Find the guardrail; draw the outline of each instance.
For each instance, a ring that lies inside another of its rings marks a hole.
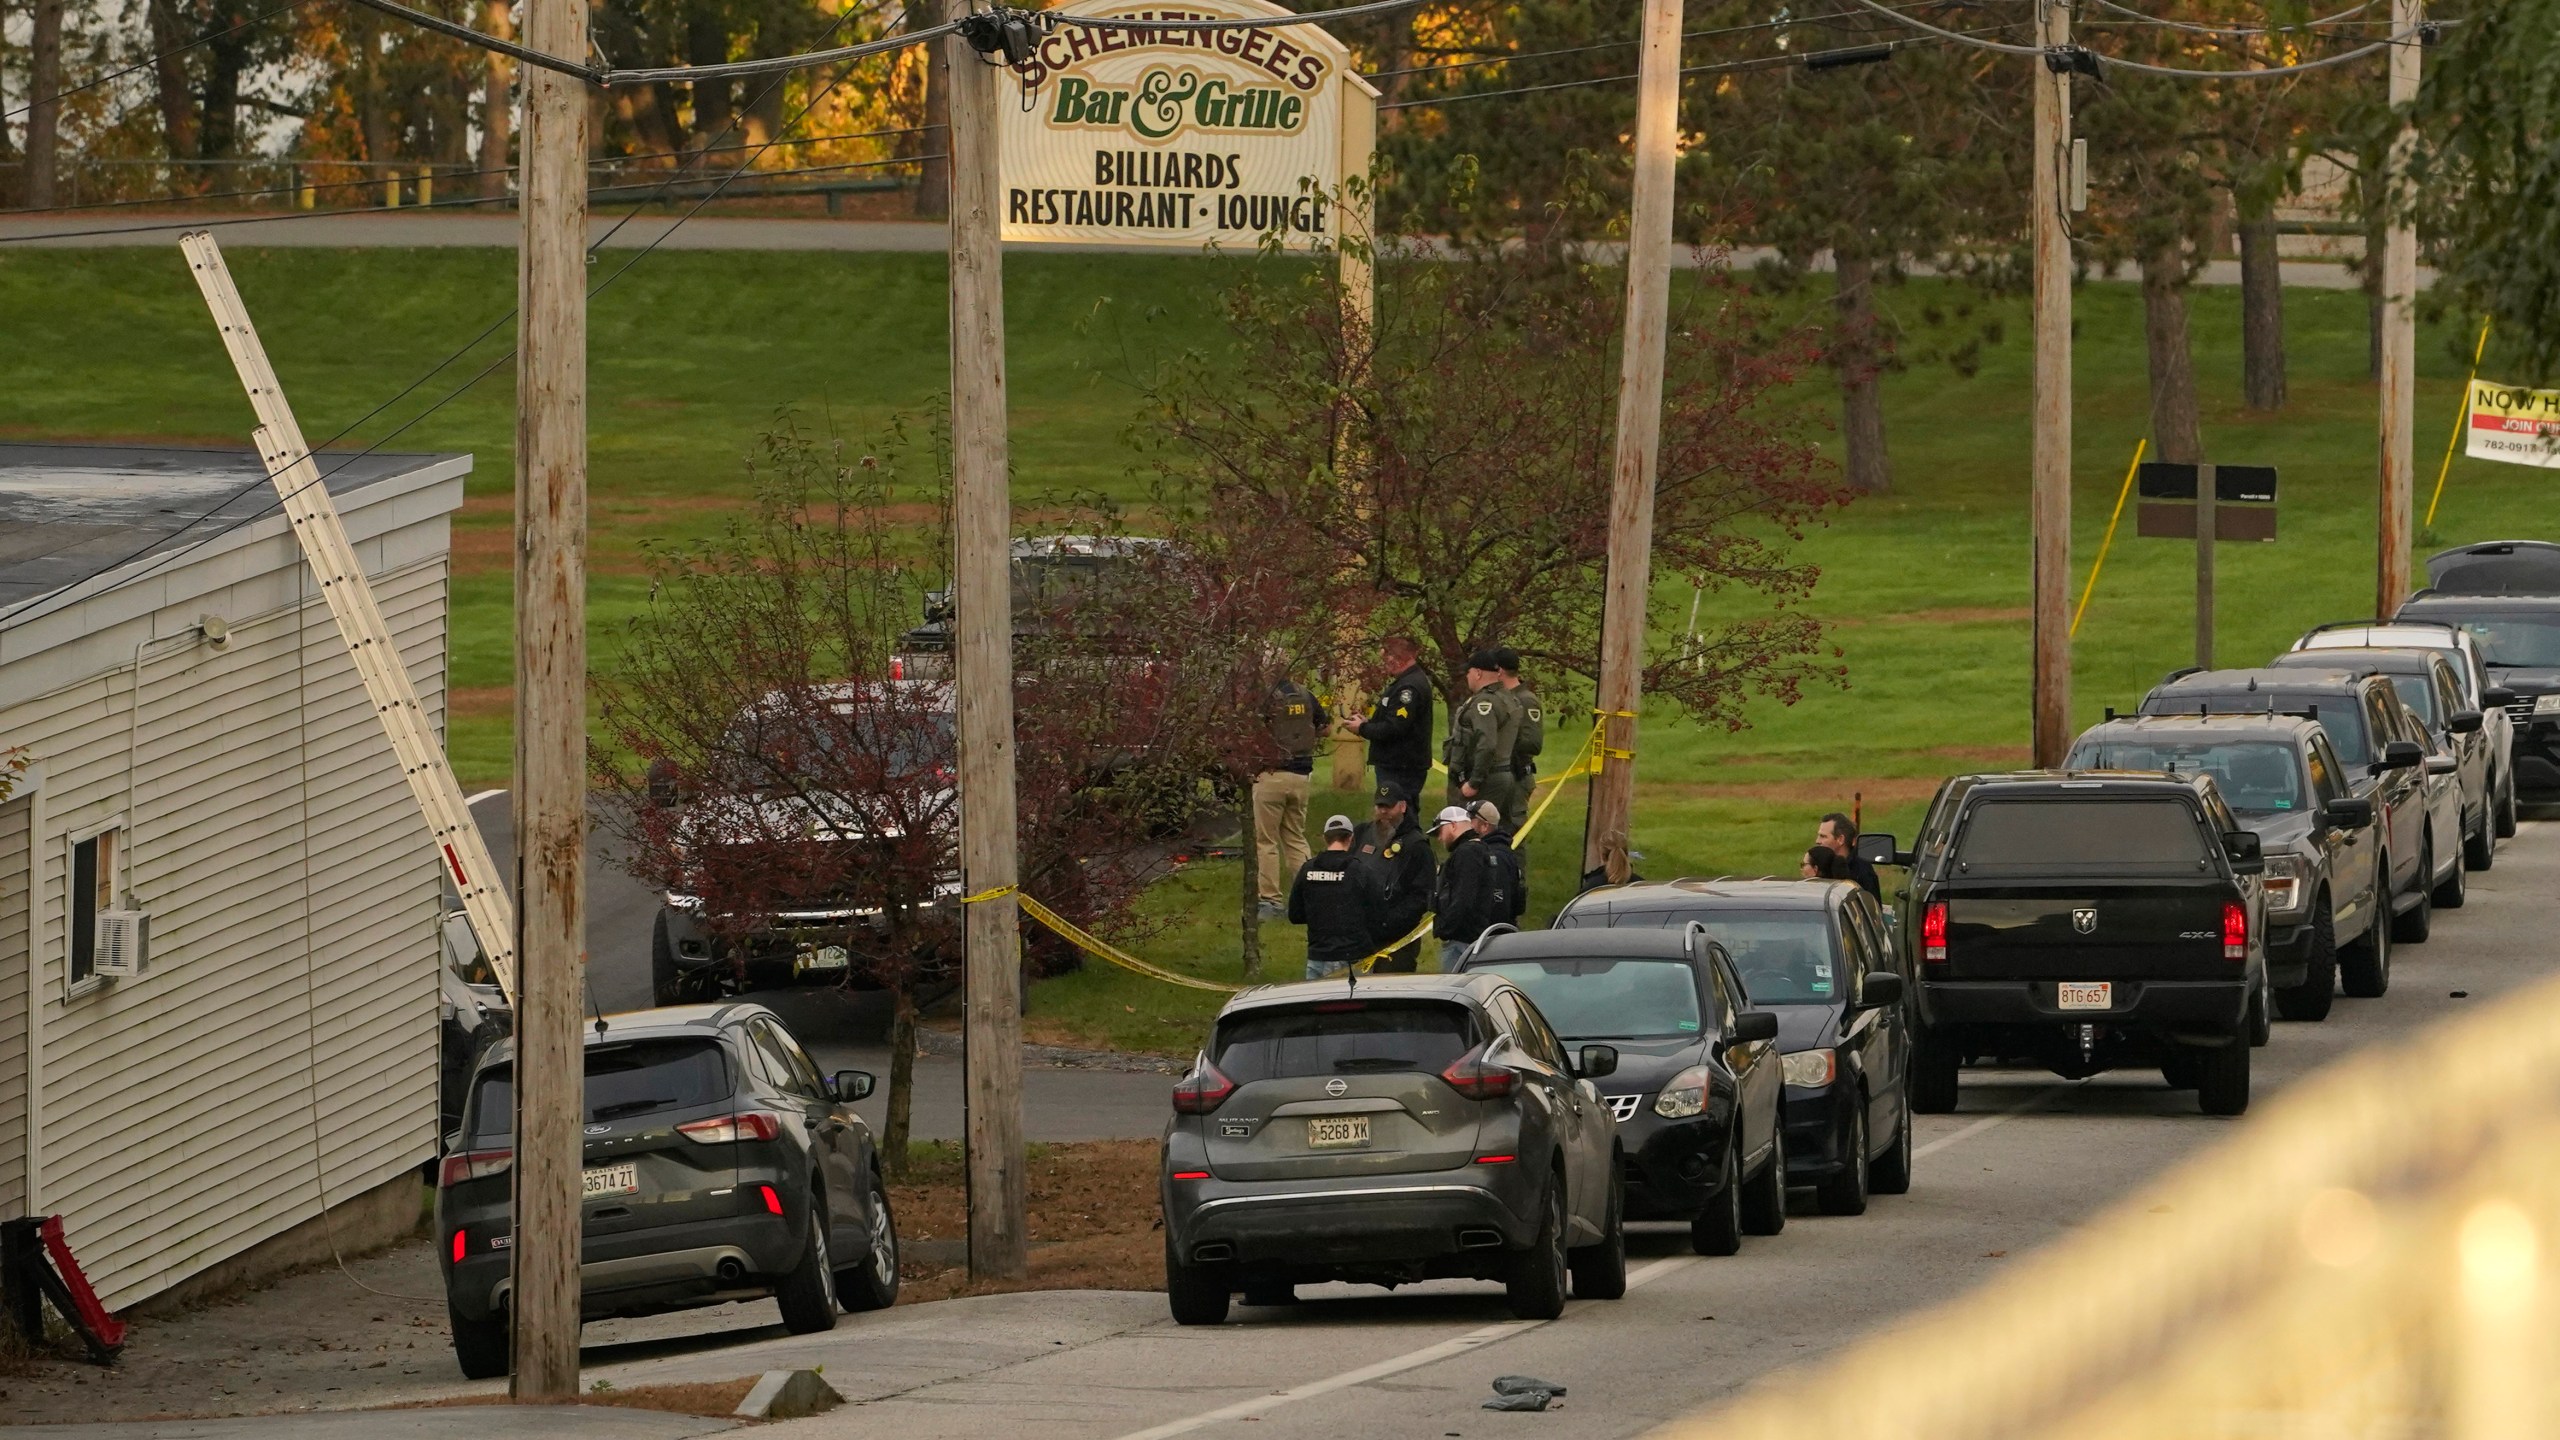
[[[2480,1012],[2349,1059],[2294,1086],[2221,1143],[1993,1283],[1900,1323],[1815,1366],[1766,1377],[1730,1405],[1669,1426],[1662,1434],[1699,1440],[2240,1440],[2417,1440],[2513,1440],[2560,1435],[2552,1249],[2560,1208],[2560,981],[2482,1004]]]

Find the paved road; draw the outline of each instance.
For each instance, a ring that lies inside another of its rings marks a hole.
[[[1167,1076],[1033,1066],[1025,1071],[1025,1122],[1028,1139],[1044,1142],[1156,1136],[1164,1124],[1171,1081]],[[589,974],[595,1002],[607,1015],[650,1007],[649,958],[658,896],[613,861],[611,836],[600,825],[591,827],[589,851]],[[752,997],[780,1012],[825,1069],[861,1068],[886,1077],[886,1003],[878,994],[821,988],[758,992]],[[955,1059],[925,1056],[917,1059],[912,1131],[916,1139],[955,1140],[963,1133],[961,1066]],[[506,792],[487,792],[471,806],[501,874],[513,872],[512,810]],[[885,1117],[885,1094],[858,1107],[876,1127]]]
[[[228,247],[341,248],[479,248],[516,246],[520,221],[512,214],[367,212],[315,212],[273,217],[118,211],[0,217],[0,248],[97,248],[170,245],[187,229],[208,228]],[[677,217],[651,214],[619,223],[611,215],[590,220],[590,245],[681,250],[940,253],[948,248],[946,227],[935,223],[705,216],[678,223]],[[2338,263],[2288,260],[2280,267],[2287,287],[2352,290],[2360,283]],[[2238,285],[2237,261],[2208,261],[2197,281],[2207,285]],[[1041,245],[1040,250],[1092,253],[1167,253],[1154,247]],[[1747,266],[1775,253],[1757,246],[1733,251],[1729,263]],[[1699,264],[1697,252],[1675,249],[1674,268]],[[2420,287],[2433,283],[2434,270],[2421,267]]]

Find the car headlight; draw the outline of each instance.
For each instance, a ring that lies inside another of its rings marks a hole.
[[[1786,1054],[1781,1062],[1785,1084],[1807,1088],[1819,1088],[1832,1084],[1837,1072],[1836,1053],[1829,1049],[1814,1049]]]
[[[2560,691],[2536,696],[2532,713],[2537,716],[2560,715]]]
[[[2289,855],[2268,855],[2265,860],[2264,890],[2267,907],[2271,912],[2288,913],[2301,909],[2308,901],[2307,866],[2301,857]]]
[[[1654,1112],[1665,1118],[1688,1118],[1702,1113],[1706,1109],[1712,1076],[1706,1067],[1689,1067],[1674,1077],[1658,1095],[1653,1106]]]

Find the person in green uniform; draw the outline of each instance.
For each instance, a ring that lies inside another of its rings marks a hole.
[[[1513,752],[1512,772],[1516,787],[1517,807],[1503,806],[1505,826],[1514,830],[1527,819],[1526,808],[1532,801],[1537,773],[1537,761],[1545,746],[1545,719],[1542,699],[1520,678],[1520,654],[1507,646],[1494,651],[1504,688],[1518,707],[1519,721]]]
[[[1444,762],[1449,773],[1449,803],[1462,806],[1478,800],[1491,801],[1507,815],[1517,814],[1518,808],[1513,770],[1520,710],[1509,692],[1502,685],[1499,664],[1492,650],[1480,650],[1470,657],[1466,677],[1470,694],[1454,708],[1450,734],[1444,749]]]

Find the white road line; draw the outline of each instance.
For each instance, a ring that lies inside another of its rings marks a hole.
[[[1257,1397],[1118,1437],[1122,1440],[1167,1440],[1214,1424],[1258,1419],[1280,1407],[1435,1363],[1500,1341],[1551,1322],[1532,1320],[1495,1323],[1411,1352],[1276,1393]],[[1697,1261],[1692,1255],[1661,1258],[1629,1274],[1627,1283],[1630,1290]]]
[[[475,806],[482,801],[508,793],[503,789],[490,789],[466,797],[466,807]]]
[[[2059,1095],[2086,1083],[2084,1078],[2043,1088],[2028,1099],[2004,1111],[1986,1117],[1950,1134],[1913,1148],[1912,1154],[1915,1159],[1954,1145],[2046,1104]]]

